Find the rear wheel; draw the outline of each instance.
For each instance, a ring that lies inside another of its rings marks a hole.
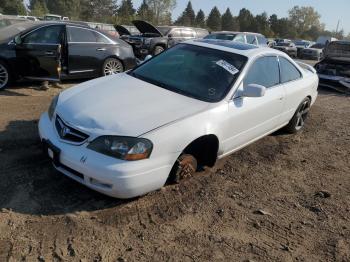
[[[157,55],[163,52],[165,49],[163,46],[156,46],[154,50],[153,55]]]
[[[292,133],[296,133],[303,129],[304,125],[310,109],[311,104],[311,100],[309,98],[305,98],[301,104],[299,106],[296,112],[293,117],[285,128],[287,132]]]
[[[7,66],[6,66],[4,62],[0,61],[0,90],[2,90],[6,88],[10,82],[10,73]]]
[[[106,59],[103,65],[103,67],[102,72],[104,76],[111,75],[123,72],[124,70],[124,69],[123,65],[121,61],[115,58],[109,58],[107,59]]]

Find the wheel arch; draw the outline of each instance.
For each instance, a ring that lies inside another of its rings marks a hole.
[[[109,55],[105,57],[102,61],[102,63],[100,67],[101,68],[100,72],[102,76],[103,75],[104,65],[107,59],[113,58],[119,60],[122,64],[123,68],[123,72],[125,72],[125,67],[126,69],[123,59],[122,59],[116,55],[112,55],[114,54],[110,55]]]
[[[197,160],[199,164],[199,165],[212,167],[213,166],[214,166],[216,161],[219,149],[219,138],[214,134],[207,134],[199,137],[190,142],[184,149],[181,154],[190,154],[194,156]]]

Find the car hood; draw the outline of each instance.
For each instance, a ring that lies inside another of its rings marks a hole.
[[[163,36],[161,32],[155,27],[151,24],[147,22],[140,20],[134,20],[132,22],[139,31],[143,34],[147,33],[156,34],[162,36]]]
[[[139,136],[152,130],[172,122],[200,112],[209,107],[209,103],[190,98],[167,90],[140,80],[133,77],[125,73],[112,76],[104,77],[89,81],[67,90],[61,93],[56,110],[57,114],[68,124],[87,132],[102,135]]]
[[[350,61],[350,41],[333,41],[335,42],[331,42],[326,48],[324,52],[325,53],[325,57],[333,60]]]
[[[120,36],[129,35],[127,36],[131,35],[130,31],[128,29],[121,25],[116,25],[115,27],[118,32],[120,35]]]

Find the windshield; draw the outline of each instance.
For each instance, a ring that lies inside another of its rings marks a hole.
[[[277,43],[277,46],[287,46],[287,47],[291,45],[290,43],[286,43],[281,42]]]
[[[322,49],[326,46],[322,44],[314,44],[316,45],[312,45],[311,48],[320,49]]]
[[[236,80],[247,60],[247,57],[232,53],[209,48],[186,44],[180,44],[164,52],[131,71],[130,75],[147,82],[166,89],[175,92],[204,101],[211,102],[217,102],[224,98]]]
[[[44,20],[51,21],[57,21],[61,20],[61,17],[57,16],[46,16],[45,15]]]
[[[296,41],[295,44],[299,46],[306,46],[309,44],[307,42],[303,41]]]
[[[236,34],[210,34],[203,38],[206,39],[212,39],[227,40],[231,40],[231,41],[235,38]]]

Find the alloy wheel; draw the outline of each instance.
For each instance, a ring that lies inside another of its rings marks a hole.
[[[115,59],[108,59],[105,64],[104,67],[103,72],[105,76],[110,75],[111,75],[123,72],[123,66],[121,62]]]
[[[7,84],[9,80],[9,74],[6,68],[1,63],[0,65],[0,89],[4,88]]]
[[[309,100],[305,100],[301,106],[297,114],[297,119],[295,129],[298,130],[302,129],[304,125],[306,119],[310,109],[310,102]]]

